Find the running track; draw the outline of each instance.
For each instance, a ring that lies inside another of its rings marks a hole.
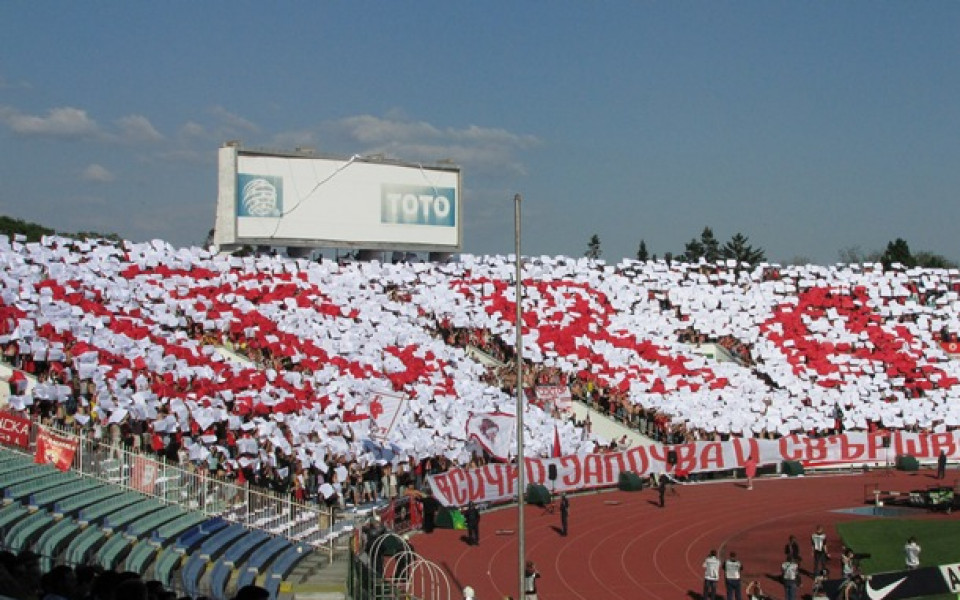
[[[758,578],[768,596],[782,598],[782,588],[776,580],[788,535],[796,534],[804,559],[801,569],[811,565],[810,535],[818,524],[824,525],[832,558],[829,566],[835,575],[839,570],[840,541],[834,527],[837,522],[866,518],[834,510],[864,506],[864,486],[904,491],[935,485],[932,472],[877,471],[862,473],[755,480],[754,490],[747,490],[742,481],[729,480],[676,486],[676,495],[667,493],[665,509],[658,506],[656,490],[590,492],[571,496],[569,537],[559,536],[560,515],[537,506],[525,507],[526,551],[542,575],[537,586],[541,600],[654,600],[701,599],[704,557],[714,548],[723,560],[733,550],[744,564],[743,582]],[[461,598],[460,590],[467,585],[474,587],[480,600],[496,600],[517,595],[518,547],[516,506],[484,512],[480,524],[481,545],[472,547],[463,542],[464,531],[436,530],[431,534],[418,534],[410,540],[416,551],[445,570],[451,579],[451,598]],[[810,577],[803,577],[802,594],[808,594]],[[723,594],[722,576],[717,591]],[[952,518],[933,514],[929,518]],[[928,514],[918,511],[917,518]]]

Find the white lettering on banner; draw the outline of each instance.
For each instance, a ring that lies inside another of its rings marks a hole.
[[[451,206],[450,200],[444,196],[421,195],[393,193],[386,194],[391,210],[395,213],[400,210],[405,217],[411,220],[419,220],[428,221],[431,217],[444,218],[449,215]]]
[[[0,433],[3,433],[15,435],[24,435],[29,433],[29,422],[20,422],[13,419],[0,416]]]
[[[942,448],[952,460],[960,459],[960,432],[932,434],[914,433],[851,432],[842,434],[816,438],[794,435],[775,440],[737,438],[722,442],[693,442],[669,446],[656,444],[631,448],[627,451],[546,459],[532,458],[526,460],[526,482],[544,485],[550,464],[556,466],[558,477],[550,486],[559,491],[616,486],[622,472],[631,472],[641,476],[664,472],[680,474],[711,472],[742,468],[751,455],[759,465],[778,464],[783,461],[798,461],[809,467],[858,463],[885,462],[896,454],[910,454],[920,460],[934,460]],[[428,477],[429,484],[438,500],[445,505],[463,505],[469,500],[476,502],[494,502],[516,497],[516,466],[495,462],[473,470],[457,469]],[[676,452],[677,462],[673,466],[667,462],[670,450]],[[890,447],[883,446],[885,437],[891,437]]]
[[[538,400],[545,406],[555,406],[559,411],[568,412],[572,410],[572,396],[569,387],[560,385],[554,386],[541,385],[536,387],[536,395]]]
[[[7,413],[0,413],[0,442],[19,446],[25,448],[29,446],[29,435],[31,423],[28,419]]]

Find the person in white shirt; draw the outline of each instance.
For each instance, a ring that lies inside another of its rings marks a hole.
[[[726,600],[742,600],[741,576],[742,570],[742,564],[737,558],[736,552],[731,551],[727,559],[723,564],[726,590]]]
[[[815,577],[821,574],[826,567],[828,557],[826,541],[826,535],[822,525],[818,525],[815,531],[811,536],[811,540],[813,551],[813,576]]]
[[[917,542],[915,537],[911,536],[907,541],[904,547],[904,556],[906,569],[910,570],[917,569],[920,565],[920,558],[921,548]]]
[[[541,576],[535,566],[534,561],[528,560],[525,565],[524,580],[525,600],[538,600],[537,591],[537,579]]]
[[[704,574],[704,579],[703,592],[702,596],[703,600],[716,600],[717,583],[719,579],[720,568],[721,564],[716,550],[711,550],[708,556],[703,562]]]
[[[795,557],[787,553],[784,561],[781,566],[782,574],[782,580],[784,588],[784,600],[798,600],[799,580],[799,566]]]

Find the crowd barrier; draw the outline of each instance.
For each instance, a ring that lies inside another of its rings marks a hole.
[[[26,436],[0,436],[0,444],[7,448],[34,456],[36,461],[52,463],[62,470],[72,470],[82,475],[209,516],[218,516],[235,523],[309,545],[333,558],[334,551],[345,545],[354,526],[354,515],[323,505],[296,501],[291,496],[223,479],[205,471],[181,467],[156,456],[130,450],[121,445],[110,444],[80,436],[72,432],[39,425],[32,421]]]

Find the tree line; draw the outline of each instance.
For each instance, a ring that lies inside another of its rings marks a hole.
[[[727,241],[721,244],[710,227],[705,226],[699,237],[694,237],[685,244],[683,252],[678,253],[666,252],[662,257],[668,262],[674,261],[696,263],[702,259],[709,263],[714,263],[720,260],[735,260],[738,266],[742,263],[752,265],[766,261],[766,254],[762,248],[751,245],[748,237],[738,232]],[[858,246],[846,248],[839,252],[840,262],[848,264],[881,263],[886,270],[897,264],[907,268],[917,267],[932,268],[957,268],[957,264],[941,255],[926,251],[912,252],[907,241],[901,238],[889,242],[884,250],[865,252]],[[593,234],[589,239],[584,257],[599,259],[602,255],[601,241],[598,234]],[[658,255],[649,253],[645,240],[641,238],[635,258],[640,261],[658,260]],[[792,264],[810,263],[809,260],[793,259]]]
[[[0,234],[7,235],[11,240],[17,235],[23,236],[27,242],[39,242],[43,236],[57,235],[77,239],[106,239],[114,241],[121,241],[120,235],[114,234],[105,234],[89,231],[83,231],[72,233],[58,231],[38,224],[0,215]]]

